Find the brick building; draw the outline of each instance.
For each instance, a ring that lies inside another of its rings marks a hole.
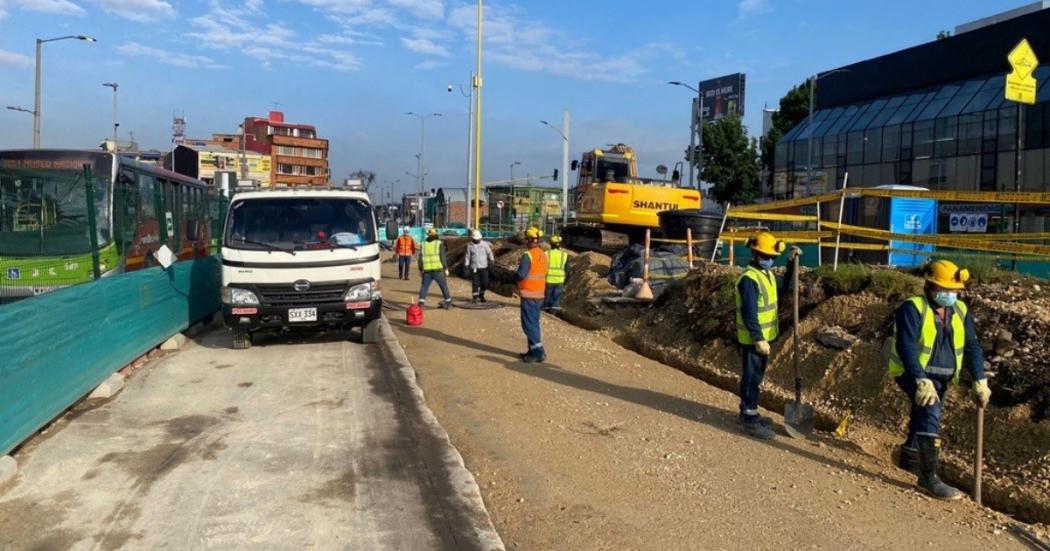
[[[271,182],[275,185],[324,185],[329,183],[328,151],[329,147],[328,140],[318,138],[315,127],[310,125],[286,123],[282,112],[271,111],[267,118],[257,117],[247,117],[244,122],[246,149],[271,156]]]

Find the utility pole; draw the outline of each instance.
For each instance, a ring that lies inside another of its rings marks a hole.
[[[119,85],[114,82],[107,82],[102,84],[105,87],[112,88],[113,92],[113,143],[114,153],[119,153],[118,138],[118,131],[119,125],[118,121],[117,100],[117,92]]]
[[[36,39],[35,78],[35,97],[33,113],[34,119],[33,148],[40,149],[41,108],[42,50],[43,43],[72,39],[90,42],[98,42],[95,38],[83,35],[70,35],[48,39]]]
[[[474,205],[475,228],[480,228],[481,160],[482,120],[482,55],[483,9],[482,0],[477,1],[476,65],[475,74],[472,84],[474,92],[475,105],[474,152],[474,184],[475,188]]]
[[[423,198],[425,187],[425,120],[429,117],[441,117],[442,113],[437,113],[421,114],[413,112],[406,112],[407,115],[418,117],[421,124],[421,129],[420,152],[418,156],[419,161],[418,164],[420,208],[419,216],[420,224],[424,222],[424,211]]]
[[[570,119],[570,115],[568,110],[563,111],[563,124],[562,129],[558,129],[546,121],[539,121],[544,125],[549,127],[559,133],[563,140],[562,163],[561,171],[562,175],[562,222],[563,226],[567,225],[568,219],[568,187],[570,143],[569,137]]]
[[[668,84],[686,88],[696,93],[697,97],[692,100],[690,145],[687,160],[689,167],[689,188],[699,189],[700,177],[694,178],[694,163],[696,172],[702,174],[703,159],[702,155],[703,147],[703,95],[697,88],[679,81],[669,81]],[[694,141],[698,138],[698,143]]]
[[[468,133],[467,146],[466,195],[467,208],[466,217],[466,225],[470,227],[471,216],[472,174],[473,128],[473,115],[474,89],[472,85],[469,85],[469,92],[464,89],[463,85],[457,83],[461,94],[468,99]],[[451,93],[453,90],[453,85],[449,83],[447,91]],[[471,72],[471,83],[475,75]]]

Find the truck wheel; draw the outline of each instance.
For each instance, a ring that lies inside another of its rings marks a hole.
[[[233,348],[239,350],[250,349],[252,342],[251,334],[247,331],[233,331]]]
[[[374,344],[378,342],[379,338],[379,333],[380,319],[376,319],[371,321],[362,327],[362,342],[365,344]]]

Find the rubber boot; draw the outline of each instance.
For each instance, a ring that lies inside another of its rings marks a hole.
[[[962,497],[962,492],[940,480],[938,475],[939,465],[939,457],[940,439],[928,436],[918,436],[919,448],[920,470],[917,484],[933,497],[943,500],[954,500]]]
[[[773,430],[756,419],[755,421],[743,422],[743,431],[750,436],[762,440],[771,440],[775,438],[775,434]]]
[[[902,445],[900,449],[900,453],[898,461],[898,466],[902,469],[917,475],[920,475],[920,465],[919,452],[918,448],[914,448]]]

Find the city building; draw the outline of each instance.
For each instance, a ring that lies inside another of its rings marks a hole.
[[[271,187],[272,165],[270,156],[259,152],[246,150],[241,152],[216,145],[211,145],[209,141],[186,140],[184,144],[176,147],[174,151],[174,171],[181,174],[204,181],[214,186],[216,172],[230,172],[235,174],[233,180],[250,180],[263,187]],[[247,175],[243,173],[242,161],[247,164]]]
[[[244,142],[247,150],[271,156],[270,180],[274,186],[291,185],[325,185],[329,183],[328,149],[329,145],[328,140],[318,138],[315,127],[310,125],[286,123],[282,112],[271,111],[267,118],[257,117],[247,117],[244,122]],[[233,135],[234,141],[240,137]]]
[[[911,185],[937,190],[984,191],[1050,191],[1050,64],[1050,2],[1040,2],[956,28],[955,35],[836,69],[822,71],[817,85],[815,114],[785,134],[776,147],[773,191],[763,199],[785,199],[841,189],[848,174],[848,187],[870,187],[886,185]],[[1038,81],[1037,104],[1023,105],[1004,99],[1005,75],[1012,70],[1006,56],[1025,38],[1044,64],[1033,74]],[[942,228],[947,207],[989,211],[989,232],[1013,227],[1013,206],[941,204]],[[1047,209],[1022,208],[1021,231],[1044,231]],[[807,165],[811,165],[811,180],[806,179]]]
[[[490,225],[511,226],[519,230],[533,224],[541,228],[546,228],[561,221],[562,213],[562,188],[543,187],[531,185],[495,185],[486,187],[488,201],[488,218]]]

